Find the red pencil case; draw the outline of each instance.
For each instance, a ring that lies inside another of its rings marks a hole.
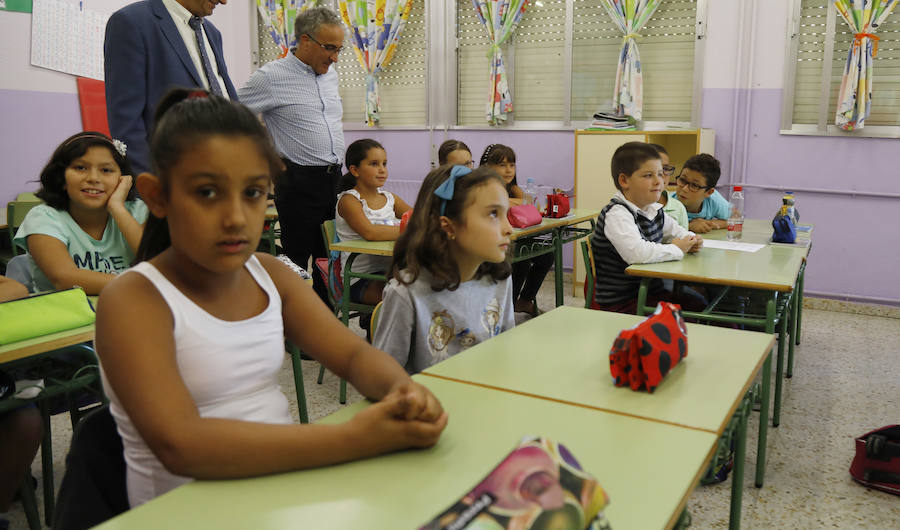
[[[661,301],[652,315],[635,327],[621,331],[615,340],[609,354],[610,360],[610,370],[616,386],[630,386],[632,390],[644,389],[652,393],[674,366],[687,356],[687,330],[679,305]]]

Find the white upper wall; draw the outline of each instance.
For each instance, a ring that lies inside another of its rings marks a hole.
[[[767,89],[782,89],[785,52],[787,44],[787,22],[790,2],[783,0],[708,0],[707,35],[703,88],[728,89],[740,88]],[[740,79],[737,70],[742,60],[753,62],[752,76],[748,79]],[[748,82],[751,86],[743,86]]]
[[[31,26],[32,14],[0,10],[0,89],[68,93],[77,93],[75,76],[30,65]],[[251,19],[250,14],[254,8],[255,2],[236,1],[217,7],[210,19],[222,33],[225,58],[232,80],[236,87],[242,86],[249,77],[251,57],[250,43]],[[85,9],[112,12],[127,4],[119,0],[83,0]]]

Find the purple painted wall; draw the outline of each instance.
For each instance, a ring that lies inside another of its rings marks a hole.
[[[900,232],[886,224],[900,212],[900,199],[852,196],[853,191],[900,193],[897,164],[900,140],[896,139],[780,135],[781,89],[734,90],[730,89],[703,89],[703,126],[716,130],[716,153],[723,163],[723,182],[742,182],[753,185],[793,188],[811,188],[846,191],[846,195],[797,192],[797,204],[803,221],[815,224],[814,244],[806,278],[806,289],[810,294],[880,302],[900,305],[900,283],[895,280],[895,269],[900,260]],[[781,191],[749,188],[745,191],[747,215],[754,218],[770,218],[781,203]],[[734,106],[737,102],[739,120],[738,131],[746,130],[749,135],[744,153],[744,139],[740,132],[733,139]],[[734,174],[728,174],[734,144]],[[742,158],[746,155],[746,172],[742,172]],[[750,107],[745,119],[745,105],[748,96]]]
[[[0,158],[3,162],[3,170],[0,174],[0,204],[5,204],[22,192],[35,191],[39,185],[35,181],[55,148],[67,137],[82,129],[77,95],[60,93],[11,90],[0,90],[0,113],[3,125],[0,129]]]
[[[853,191],[900,193],[896,164],[900,140],[890,139],[796,136],[779,135],[781,89],[703,89],[703,126],[716,130],[716,155],[723,161],[723,183],[744,182],[751,185],[846,190],[847,196],[799,192],[797,198],[802,220],[816,224],[812,255],[805,288],[815,294],[900,304],[900,283],[893,280],[895,267],[900,261],[900,234],[885,223],[900,211],[900,199],[851,196]],[[390,161],[392,179],[420,181],[429,170],[433,149],[448,137],[462,140],[471,147],[476,161],[487,143],[499,142],[512,146],[517,153],[519,176],[535,178],[538,183],[566,188],[572,187],[574,167],[574,135],[569,131],[503,130],[438,130],[433,133],[423,130],[347,131],[347,143],[362,137],[374,137],[385,145]],[[4,116],[0,133],[0,152],[5,168],[0,179],[0,201],[7,202],[20,192],[34,190],[36,175],[60,141],[81,128],[76,95],[34,91],[0,90],[0,115]],[[780,203],[780,191],[747,188],[747,215],[758,219],[772,216]],[[566,265],[571,265],[571,250],[565,253]],[[747,162],[745,173],[742,167],[745,154]],[[743,131],[747,131],[746,152]]]

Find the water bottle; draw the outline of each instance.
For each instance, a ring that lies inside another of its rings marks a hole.
[[[730,201],[732,209],[728,219],[727,232],[727,240],[732,241],[740,241],[742,234],[742,228],[744,217],[744,199],[742,191],[742,186],[734,186]]]
[[[783,205],[787,207],[787,214],[793,221],[795,225],[799,222],[799,213],[796,207],[794,195],[792,191],[786,191],[783,197]]]
[[[523,200],[523,204],[529,204],[537,206],[537,191],[534,179],[532,178],[528,178],[525,187],[523,188],[524,196]]]

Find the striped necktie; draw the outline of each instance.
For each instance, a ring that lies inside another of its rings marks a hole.
[[[217,79],[216,73],[212,66],[209,56],[207,53],[206,45],[202,29],[203,19],[199,17],[193,16],[189,20],[189,25],[194,31],[199,50],[204,73],[208,81],[210,92],[216,95],[222,95],[223,93]]]

